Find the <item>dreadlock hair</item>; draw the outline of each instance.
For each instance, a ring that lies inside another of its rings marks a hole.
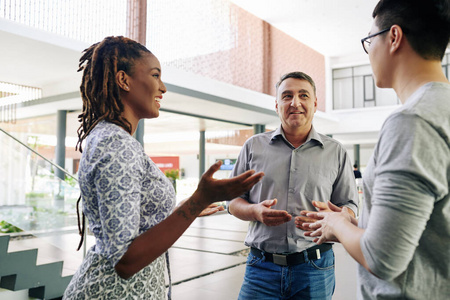
[[[83,104],[82,113],[77,117],[81,124],[77,132],[78,136],[78,141],[75,149],[82,152],[82,142],[96,125],[103,120],[113,123],[122,127],[131,134],[131,125],[129,121],[121,115],[125,107],[120,98],[118,85],[116,83],[116,75],[118,71],[123,71],[131,76],[137,59],[139,59],[145,54],[151,53],[145,46],[131,39],[121,36],[110,36],[84,50],[84,53],[80,59],[78,72],[83,71],[82,81],[80,87],[80,91]]]
[[[137,60],[141,58],[145,54],[151,53],[146,47],[131,39],[121,36],[110,36],[84,50],[84,53],[80,59],[78,72],[83,71],[82,81],[80,87],[81,96],[83,103],[82,113],[78,117],[81,124],[77,131],[78,137],[78,141],[75,149],[82,152],[82,143],[91,131],[100,121],[105,120],[122,127],[131,134],[132,127],[129,121],[122,116],[124,106],[120,98],[119,88],[116,82],[116,75],[118,71],[123,71],[129,75],[133,75],[133,68]],[[81,194],[76,203],[77,213],[78,227],[81,238],[77,250],[81,248],[84,240],[85,226],[85,216],[82,212],[82,217],[80,221],[80,215],[79,204],[82,199]]]

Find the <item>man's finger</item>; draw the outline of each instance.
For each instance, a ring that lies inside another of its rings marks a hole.
[[[318,211],[312,211],[302,210],[301,212],[300,210],[300,215],[306,216],[308,213],[315,213]]]
[[[310,218],[312,218],[316,220],[324,219],[322,218],[324,217],[323,213],[315,212],[310,212],[312,213],[308,213],[306,216]]]
[[[311,223],[316,221],[317,219],[312,218],[308,217],[297,216],[296,218],[295,216],[295,221],[299,223],[301,222],[302,223],[306,222]]]
[[[312,229],[316,229],[321,228],[321,224],[317,222],[313,223],[309,223],[304,225],[307,226]]]
[[[275,198],[271,200],[264,200],[261,204],[269,208],[277,204],[277,199]],[[275,209],[274,211],[276,211]]]
[[[330,201],[328,201],[327,205],[329,209],[335,212],[339,212],[343,209],[339,207],[334,204]]]
[[[314,206],[319,209],[328,209],[328,207],[327,203],[322,202],[318,201],[312,201],[313,206]]]
[[[311,232],[310,236],[312,237],[321,236],[321,230],[320,228],[316,230],[312,232]]]
[[[275,218],[282,217],[290,216],[288,212],[283,210],[271,210],[266,212],[263,214],[267,217],[271,217]]]

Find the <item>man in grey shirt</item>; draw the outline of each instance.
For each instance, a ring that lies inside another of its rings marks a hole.
[[[278,299],[282,297],[289,299],[330,299],[334,291],[334,255],[330,244],[318,246],[313,243],[311,238],[304,238],[301,223],[306,220],[299,213],[304,210],[313,211],[325,207],[328,200],[339,206],[346,206],[356,213],[357,191],[351,163],[348,155],[341,144],[327,136],[317,133],[311,123],[317,107],[317,100],[314,81],[308,75],[301,72],[294,72],[284,75],[278,83],[275,107],[282,124],[277,130],[256,135],[250,138],[243,147],[231,176],[236,176],[250,169],[265,172],[264,178],[247,193],[229,202],[228,209],[231,214],[241,219],[251,221],[245,243],[252,248],[248,258],[246,272],[239,299],[243,300],[266,299]],[[297,229],[293,216],[299,224]]]
[[[317,231],[306,235],[317,236],[317,243],[339,241],[359,264],[358,299],[421,299],[434,300],[450,298],[450,102],[450,85],[441,67],[441,62],[449,42],[450,32],[450,5],[448,0],[381,0],[373,11],[374,22],[368,37],[362,39],[364,49],[369,55],[377,86],[394,89],[404,105],[387,118],[381,130],[380,137],[363,177],[364,187],[364,205],[359,224],[342,209],[330,206],[335,212],[306,214],[311,217],[317,216],[321,220],[309,226]]]

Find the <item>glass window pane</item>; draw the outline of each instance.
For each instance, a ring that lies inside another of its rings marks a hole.
[[[334,109],[348,109],[353,107],[353,97],[352,78],[347,78],[345,79],[335,79],[334,82],[334,86],[333,91],[334,95],[333,99],[334,103]]]
[[[352,68],[344,68],[342,69],[334,69],[333,72],[333,77],[334,79],[341,78],[351,77],[352,75]]]
[[[443,65],[446,65],[449,61],[449,56],[450,54],[445,54],[447,55],[444,55],[442,62]]]
[[[364,76],[364,98],[366,101],[369,100],[375,100],[374,93],[374,85],[372,76]]]
[[[393,89],[384,89],[376,88],[376,92],[375,90],[377,102],[377,106],[387,106],[398,105],[399,101],[395,92]]]
[[[353,81],[354,83],[354,108],[363,108],[364,106],[364,77],[360,76],[356,77],[355,77]]]
[[[360,66],[354,67],[354,76],[364,75],[368,75],[372,74],[372,69],[370,65],[362,65],[364,66]]]

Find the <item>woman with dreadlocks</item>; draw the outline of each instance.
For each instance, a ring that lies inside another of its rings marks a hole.
[[[80,124],[77,147],[82,153],[79,171],[79,181],[83,204],[83,213],[87,218],[90,230],[95,235],[95,244],[88,252],[82,264],[73,277],[62,299],[165,299],[165,276],[167,251],[193,221],[198,216],[214,202],[231,199],[245,192],[260,180],[263,174],[249,171],[236,178],[217,180],[211,176],[220,168],[220,162],[213,165],[202,177],[195,193],[172,212],[175,199],[175,192],[171,183],[145,153],[140,143],[132,137],[140,119],[159,117],[160,103],[167,88],[161,80],[161,66],[157,58],[143,45],[124,37],[108,37],[85,50],[81,58],[79,71],[83,71],[82,81],[80,89],[84,107],[79,117]]]

